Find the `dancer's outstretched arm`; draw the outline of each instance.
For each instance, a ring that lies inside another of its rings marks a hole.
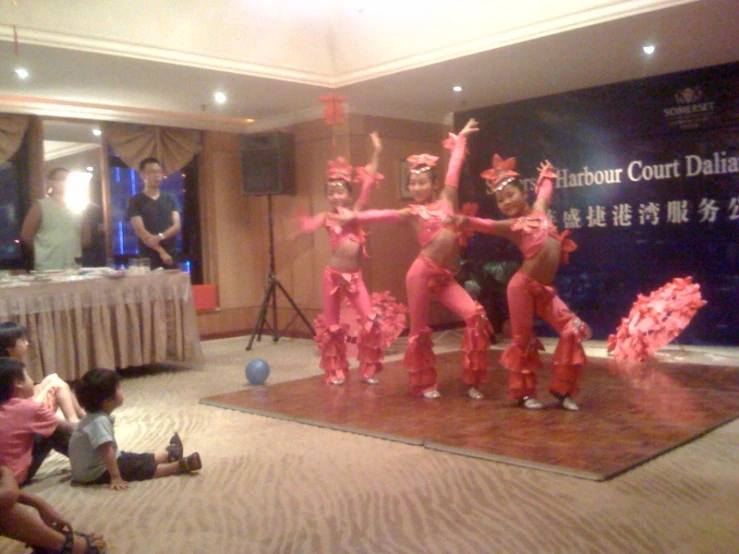
[[[468,228],[481,233],[509,238],[511,231],[511,226],[515,223],[516,219],[495,220],[469,216],[457,215],[455,217],[457,225],[463,228]]]
[[[537,181],[536,190],[537,197],[532,208],[540,210],[545,213],[550,205],[553,189],[554,181],[557,177],[555,168],[548,160],[544,160],[539,166],[539,176]]]
[[[479,130],[478,123],[475,119],[470,119],[457,136],[450,133],[450,136],[444,144],[452,147],[452,153],[444,183],[444,187],[441,193],[441,198],[453,206],[455,212],[458,208],[458,194],[459,176],[466,153],[467,137],[470,134]]]
[[[377,132],[373,132],[369,134],[373,144],[373,154],[370,163],[363,168],[357,168],[358,177],[362,187],[358,198],[353,207],[355,211],[364,210],[369,203],[369,199],[372,189],[377,187],[383,176],[377,173],[379,165],[379,155],[382,149],[382,143]]]
[[[299,213],[298,215],[293,216],[289,226],[290,227],[289,236],[291,240],[297,239],[299,236],[312,233],[324,225],[326,218],[326,212],[322,212],[313,216]]]

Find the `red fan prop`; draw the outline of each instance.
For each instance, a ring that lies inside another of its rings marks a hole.
[[[707,303],[701,298],[700,285],[693,283],[690,277],[676,278],[647,296],[639,295],[628,316],[624,318],[616,332],[608,337],[607,350],[617,359],[640,361],[646,360],[677,337],[687,326],[699,308]]]

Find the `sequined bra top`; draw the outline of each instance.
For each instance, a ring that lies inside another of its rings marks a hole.
[[[546,242],[549,237],[554,238],[562,244],[562,261],[566,263],[566,255],[577,247],[575,243],[568,238],[569,231],[558,234],[556,227],[542,211],[538,210],[533,210],[528,215],[517,218],[510,230],[519,233],[514,241],[522,253],[525,259],[529,259],[535,256],[539,252]]]
[[[438,200],[428,204],[409,204],[408,208],[411,214],[419,218],[419,226],[417,236],[418,242],[423,248],[430,244],[443,228],[447,228],[458,234],[459,232],[456,226],[450,225],[450,218],[454,213],[453,207],[443,200]]]
[[[329,234],[330,246],[332,252],[334,251],[346,241],[352,241],[362,245],[362,252],[364,256],[368,256],[365,248],[366,234],[359,223],[353,222],[342,227],[341,225],[333,221],[327,217],[324,224]]]

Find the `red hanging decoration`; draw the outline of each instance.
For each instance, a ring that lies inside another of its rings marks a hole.
[[[341,124],[344,122],[344,114],[345,114],[342,103],[346,102],[347,98],[331,93],[330,94],[319,97],[319,100],[325,104],[324,111],[324,118],[328,126],[333,126]],[[336,138],[332,128],[332,144],[335,149],[336,147]]]
[[[324,117],[327,125],[332,126],[342,124],[344,121],[344,110],[342,104],[348,100],[344,97],[332,93],[319,97],[319,101],[325,104],[324,111]]]

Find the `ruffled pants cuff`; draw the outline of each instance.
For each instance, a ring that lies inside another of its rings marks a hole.
[[[383,370],[383,364],[380,362],[370,362],[360,361],[358,368],[358,371],[362,379],[367,379],[372,377]]]
[[[348,325],[332,325],[314,338],[321,352],[320,368],[324,370],[324,377],[327,382],[337,379],[342,379],[346,380],[348,376],[348,364],[346,344],[346,338],[348,329]]]
[[[517,371],[511,370],[509,373],[509,393],[511,397],[516,400],[520,400],[525,397],[535,397],[537,393],[537,376],[535,371],[527,370]]]
[[[539,351],[543,351],[544,347],[538,338],[534,338],[529,341],[528,346],[522,346],[514,341],[503,353],[500,358],[500,362],[504,367],[510,371],[521,372],[525,370],[529,370],[534,371],[541,367],[542,363],[539,355]]]
[[[381,328],[376,318],[363,324],[359,330],[357,343],[358,349],[357,354],[360,375],[365,379],[371,377],[376,373],[382,371],[383,367],[382,362],[384,355],[383,336]]]
[[[466,320],[465,332],[462,342],[462,349],[465,353],[462,365],[462,381],[469,386],[477,386],[485,381],[489,365],[488,358],[488,351],[491,343],[489,339],[494,330],[484,313],[483,308],[477,303],[478,313]]]
[[[433,352],[433,342],[431,338],[431,328],[426,328],[421,332],[414,336],[410,337],[405,353],[403,361],[404,367],[409,370],[409,380],[411,388],[411,392],[416,395],[421,395],[425,392],[437,389],[437,375],[435,367],[435,356]]]
[[[409,371],[409,381],[412,395],[420,396],[427,392],[434,390],[437,390],[438,386],[436,369],[432,367],[429,368]]]
[[[575,327],[574,332],[567,332],[567,327],[562,335],[553,355],[552,379],[550,385],[550,391],[556,396],[575,396],[579,391],[579,384],[583,367],[588,361],[581,342],[589,335]]]

